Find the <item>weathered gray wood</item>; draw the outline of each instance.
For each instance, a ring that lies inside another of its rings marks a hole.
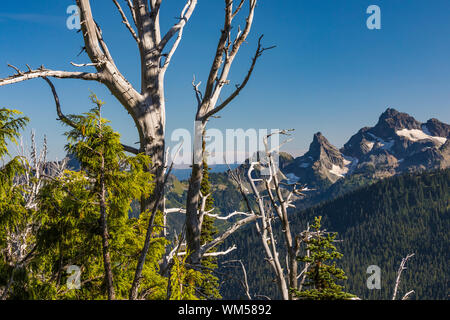
[[[139,285],[152,233],[154,220],[158,210],[164,211],[164,195],[166,153],[165,141],[166,119],[164,81],[166,72],[181,41],[184,29],[196,8],[197,0],[187,0],[176,23],[162,37],[160,28],[159,15],[162,0],[126,0],[126,4],[131,14],[132,20],[128,18],[117,0],[111,0],[117,8],[123,23],[136,42],[139,50],[141,78],[140,88],[135,88],[120,71],[109,50],[100,27],[94,20],[90,0],[76,0],[80,13],[81,31],[84,41],[84,49],[89,57],[90,63],[72,65],[79,68],[94,67],[97,72],[88,72],[53,70],[42,67],[34,70],[29,67],[25,73],[14,67],[16,74],[4,79],[0,79],[0,86],[8,85],[37,78],[79,79],[99,82],[106,86],[111,93],[129,113],[135,123],[139,136],[139,149],[124,145],[124,150],[136,154],[142,152],[152,157],[152,166],[148,169],[154,176],[155,190],[152,196],[141,201],[141,212],[148,210],[152,213],[149,222],[145,243],[139,258],[129,299],[138,298]],[[219,105],[217,104],[223,88],[229,83],[228,76],[237,53],[249,34],[252,26],[257,0],[248,0],[249,9],[244,29],[238,31],[235,39],[231,39],[232,19],[243,9],[246,0],[241,0],[233,11],[233,0],[225,0],[225,21],[207,81],[204,96],[196,86],[196,93],[198,104],[195,120],[201,122],[203,130],[208,120],[235,99],[248,82],[253,72],[257,60],[266,48],[261,48],[261,37],[249,71],[241,84],[236,86],[236,90]],[[193,164],[193,172],[189,186],[186,214],[186,235],[188,248],[193,251],[193,260],[197,261],[211,249],[242,226],[258,218],[254,216],[249,216],[237,222],[228,230],[210,243],[200,246],[200,236],[204,212],[199,213],[200,185],[202,177],[202,164]],[[54,86],[48,81],[57,103],[58,117],[62,115]],[[171,47],[167,47],[174,38]],[[109,292],[109,296],[113,296],[113,292]]]

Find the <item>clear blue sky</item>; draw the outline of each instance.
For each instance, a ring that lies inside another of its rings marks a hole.
[[[294,140],[286,149],[298,154],[307,149],[314,133],[320,131],[338,148],[361,127],[374,125],[382,112],[389,106],[411,114],[421,122],[435,116],[446,123],[450,122],[450,1],[446,0],[319,0],[260,0],[256,13],[252,35],[240,53],[232,71],[231,80],[238,84],[246,72],[259,35],[264,34],[264,44],[278,46],[262,57],[248,86],[233,104],[221,113],[221,119],[210,121],[210,128],[295,128]],[[6,63],[25,68],[26,63],[34,67],[42,64],[51,69],[74,70],[69,61],[88,63],[86,54],[77,57],[83,44],[81,34],[66,28],[66,7],[76,1],[62,0],[3,1],[0,13],[0,78],[12,74]],[[177,128],[191,129],[195,111],[195,100],[191,85],[193,73],[199,81],[206,79],[223,21],[223,0],[199,0],[199,4],[184,33],[184,37],[166,76],[167,117],[168,133]],[[34,128],[39,137],[48,136],[51,158],[63,157],[64,129],[57,121],[51,92],[42,79],[0,88],[0,106],[19,109],[31,118],[30,129]],[[55,80],[65,113],[79,113],[89,110],[89,89],[107,102],[105,115],[122,135],[125,143],[131,144],[138,139],[132,120],[106,89],[95,83],[76,80]],[[104,36],[121,71],[138,87],[139,71],[137,48],[111,0],[93,1],[94,16],[103,29]],[[172,25],[184,4],[185,0],[164,0],[161,11],[162,29],[166,30]],[[366,8],[373,3],[381,8],[382,30],[368,30],[366,26]]]

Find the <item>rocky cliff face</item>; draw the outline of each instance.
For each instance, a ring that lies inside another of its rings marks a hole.
[[[438,120],[434,118],[430,119],[426,123],[421,126],[422,130],[430,135],[435,136],[445,137],[449,138],[450,134],[450,125],[443,123]]]
[[[284,169],[286,175],[293,180],[301,180],[301,182],[316,187],[319,185],[335,182],[349,172],[351,160],[346,159],[342,153],[335,147],[319,132],[314,135],[314,136],[308,152],[302,156],[297,158]]]
[[[320,132],[315,134],[308,152],[302,156],[295,159],[282,170],[292,180],[297,180],[312,186],[329,185],[340,179],[355,175],[363,175],[368,178],[375,178],[391,176],[400,173],[428,169],[446,168],[450,166],[450,126],[435,119],[430,119],[425,123],[421,123],[408,114],[400,112],[389,107],[379,118],[378,123],[373,127],[363,127],[345,143],[343,148],[339,150],[328,141]]]

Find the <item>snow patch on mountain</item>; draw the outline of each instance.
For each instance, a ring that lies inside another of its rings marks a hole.
[[[372,150],[374,146],[374,142],[367,142],[366,144],[368,148],[368,151],[371,151]]]
[[[359,159],[357,158],[343,155],[344,159],[344,164],[346,168],[347,166],[347,173],[350,173],[355,169],[359,162]]]
[[[426,140],[430,140],[434,141],[440,145],[444,145],[447,140],[447,138],[435,136],[431,136],[428,130],[427,129],[428,133],[418,129],[403,129],[401,130],[396,131],[397,136],[402,136],[412,141]],[[424,128],[422,125],[422,129]]]
[[[335,175],[340,177],[344,177],[344,175],[348,173],[349,169],[348,167],[344,167],[342,168],[336,165],[332,164],[332,169],[329,170],[329,172]]]
[[[369,132],[366,133],[372,137],[372,138],[376,140],[377,144],[381,149],[386,150],[390,150],[395,143],[395,141],[394,140],[386,141],[381,138],[376,136],[373,134]]]

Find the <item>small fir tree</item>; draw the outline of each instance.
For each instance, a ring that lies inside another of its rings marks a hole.
[[[218,278],[214,274],[214,270],[218,267],[217,262],[217,258],[213,257],[203,257],[201,260],[201,271],[185,266],[186,259],[181,260],[176,256],[171,272],[171,290],[178,290],[171,293],[171,299],[178,299],[181,297],[188,299],[213,299],[220,299],[219,286]],[[214,200],[211,194],[211,185],[209,179],[209,173],[210,169],[205,159],[202,164],[203,166],[201,186],[201,194],[205,196],[209,195],[205,204],[205,212],[211,211],[214,207]],[[219,231],[215,225],[215,219],[204,214],[201,233],[201,245],[213,240],[214,235]],[[203,140],[202,147],[205,155],[205,141]],[[183,295],[178,288],[184,288]],[[215,247],[208,252],[213,252],[217,250]]]
[[[200,286],[203,297],[208,297],[208,299],[220,299],[219,286],[218,278],[214,275],[214,271],[218,268],[216,257],[203,257],[201,263],[204,268],[202,272],[204,276],[202,279]],[[201,184],[201,192],[204,196],[209,195],[206,201],[205,208],[205,212],[214,209],[214,199],[211,194],[211,186],[209,178],[209,173],[210,169],[205,159],[203,162],[203,176]],[[215,219],[206,215],[205,214],[202,226],[201,235],[201,243],[204,244],[210,241],[212,241],[218,230],[215,224]],[[208,252],[213,252],[217,250],[215,247]]]
[[[347,279],[343,270],[336,266],[336,261],[342,257],[342,254],[338,252],[334,244],[337,233],[325,233],[321,232],[321,217],[316,217],[314,224],[310,227],[313,229],[311,237],[305,241],[307,246],[306,249],[309,254],[298,258],[299,261],[311,264],[306,274],[306,279],[303,287],[308,289],[300,291],[295,290],[295,295],[301,299],[316,300],[332,300],[349,299],[355,296],[345,292],[343,287],[335,282]]]

